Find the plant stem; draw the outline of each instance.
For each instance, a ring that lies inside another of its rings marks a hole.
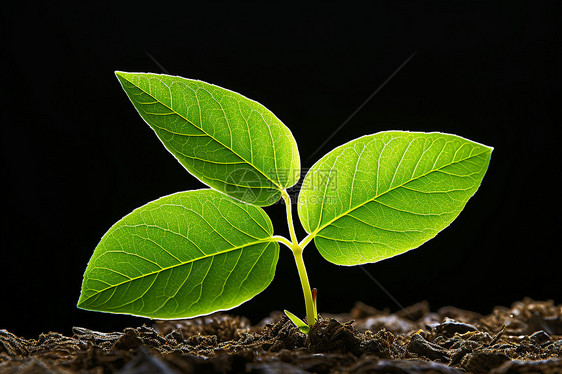
[[[300,247],[304,250],[304,249],[313,238],[314,236],[311,234],[310,234],[304,238],[299,244]]]
[[[307,322],[310,327],[314,326],[317,317],[314,311],[314,306],[311,289],[308,278],[302,255],[303,251],[301,247],[297,245],[296,247],[292,249],[299,275],[303,291],[306,309]]]
[[[293,246],[293,244],[286,238],[285,237],[276,235],[277,236],[273,236],[272,239],[287,246],[288,248],[292,250]]]
[[[310,327],[314,326],[317,318],[314,308],[314,303],[306,269],[302,255],[304,247],[312,238],[310,235],[303,240],[304,246],[298,243],[292,219],[292,202],[286,190],[282,190],[282,195],[286,206],[287,220],[289,228],[291,240],[291,243],[283,237],[275,237],[276,240],[288,246],[292,250],[297,268],[303,291],[305,303],[307,319],[307,322]]]
[[[290,233],[291,240],[293,244],[294,245],[298,245],[298,244],[292,218],[292,203],[290,198],[286,190],[282,190],[282,196],[285,202],[286,208],[287,220]]]

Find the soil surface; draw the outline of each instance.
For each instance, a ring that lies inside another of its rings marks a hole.
[[[222,313],[190,320],[156,322],[152,327],[125,328],[122,332],[104,333],[75,326],[71,337],[52,332],[41,334],[36,340],[19,337],[0,329],[0,373],[154,373],[158,374],[189,373],[465,373],[562,373],[562,306],[549,301],[542,302],[525,299],[508,307],[497,307],[487,316],[447,306],[431,313],[427,303],[421,302],[393,314],[359,303],[346,315],[324,315],[307,336],[301,333],[280,312],[252,327],[247,319]]]

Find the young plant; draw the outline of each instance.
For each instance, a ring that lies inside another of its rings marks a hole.
[[[446,227],[457,217],[481,183],[489,164],[492,148],[450,134],[391,131],[360,137],[336,148],[320,159],[306,174],[298,199],[298,217],[308,235],[299,242],[293,224],[292,205],[287,190],[300,180],[300,160],[296,142],[288,128],[272,113],[260,104],[232,91],[199,81],[164,75],[116,72],[117,78],[140,115],[154,131],[163,144],[189,172],[211,188],[176,193],[156,200],[135,210],[116,223],[103,237],[94,252],[85,272],[78,307],[83,309],[164,319],[190,318],[236,307],[264,290],[272,281],[279,255],[279,242],[289,248],[293,253],[303,290],[306,309],[306,323],[291,313],[285,312],[300,330],[307,333],[317,320],[316,291],[311,290],[302,254],[305,247],[313,241],[322,256],[332,263],[346,266],[377,262],[420,246]],[[290,238],[275,235],[270,219],[261,207],[274,204],[282,198],[285,202]]]

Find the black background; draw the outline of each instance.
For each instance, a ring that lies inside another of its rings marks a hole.
[[[392,1],[364,8],[334,3],[305,6],[241,4],[175,5],[154,2],[148,6],[104,5],[88,2],[24,5],[2,11],[2,191],[0,327],[29,337],[50,329],[68,333],[75,324],[106,331],[149,322],[145,319],[82,311],[75,308],[85,267],[99,239],[114,222],[135,208],[161,196],[203,186],[176,162],[137,114],[112,73],[117,70],[174,74],[218,84],[257,100],[274,112],[294,133],[305,169],[332,148],[362,135],[389,129],[450,132],[495,147],[490,168],[478,193],[451,226],[421,248],[386,261],[365,266],[404,306],[426,298],[434,308],[450,304],[487,313],[496,305],[507,305],[526,296],[562,302],[560,275],[560,202],[559,104],[561,69],[560,7],[558,2],[510,2],[507,6],[485,1],[416,3]],[[344,312],[359,299],[378,308],[399,308],[357,267],[338,267],[327,262],[310,245],[304,253],[312,285],[318,287],[320,312]],[[304,303],[291,253],[283,247],[275,279],[267,290],[231,313],[248,315],[255,323],[273,310],[286,308],[303,315]],[[415,51],[417,55],[312,159],[308,159],[332,132],[399,66]],[[287,235],[283,204],[267,208],[278,234]]]

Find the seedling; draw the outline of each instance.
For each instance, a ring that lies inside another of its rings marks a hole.
[[[85,272],[78,307],[83,309],[164,319],[190,318],[236,307],[264,290],[272,282],[279,255],[279,243],[293,252],[303,291],[306,309],[306,322],[286,310],[288,316],[302,332],[307,333],[317,320],[316,295],[311,289],[302,255],[305,247],[313,241],[322,256],[334,264],[350,266],[380,261],[418,247],[449,225],[459,214],[481,183],[489,164],[492,148],[450,134],[397,131],[382,132],[361,137],[336,148],[320,159],[306,174],[298,198],[298,217],[308,235],[300,241],[296,237],[288,189],[300,180],[300,160],[296,142],[290,130],[272,113],[260,104],[237,93],[200,81],[165,75],[116,72],[117,77],[134,106],[165,146],[187,170],[210,188],[181,192],[160,198],[137,209],[120,220],[105,234],[96,248]],[[274,204],[284,199],[290,238],[274,235],[272,223],[262,207]]]

